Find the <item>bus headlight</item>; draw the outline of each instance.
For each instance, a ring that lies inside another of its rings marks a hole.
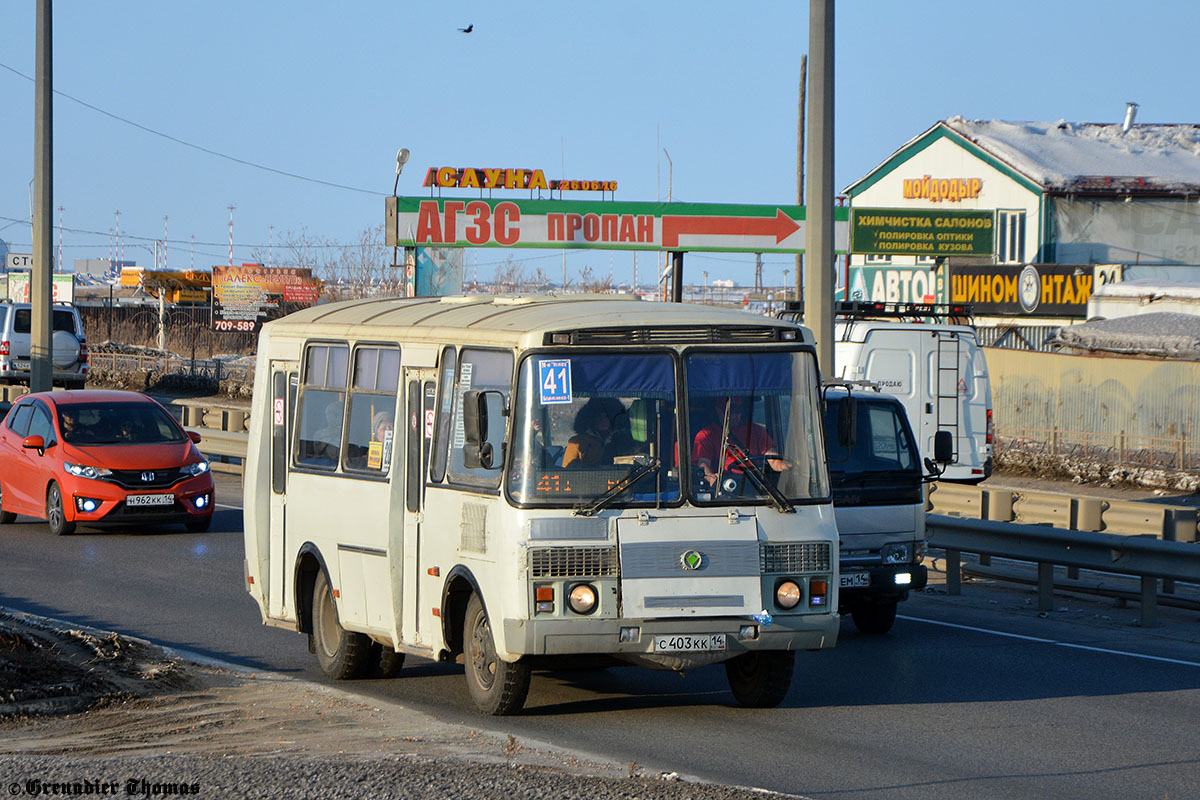
[[[791,580],[786,580],[781,582],[776,586],[775,593],[775,603],[780,609],[789,610],[797,606],[802,599],[803,593],[801,589],[797,583]]]
[[[598,596],[595,588],[589,584],[575,584],[568,593],[567,602],[571,610],[578,614],[584,615],[592,613],[597,606]]]

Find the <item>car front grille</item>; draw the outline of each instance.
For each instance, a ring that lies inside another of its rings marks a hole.
[[[142,470],[113,470],[111,474],[102,479],[116,484],[127,490],[146,490],[167,488],[180,482],[189,476],[177,467],[166,469]]]

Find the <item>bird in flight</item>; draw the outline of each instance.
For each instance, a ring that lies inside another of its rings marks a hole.
[[[473,23],[464,28],[459,28],[458,31],[465,33],[471,33],[473,29]]]

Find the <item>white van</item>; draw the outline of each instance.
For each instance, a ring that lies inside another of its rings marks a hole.
[[[463,663],[470,696],[484,714],[511,714],[523,707],[532,669],[551,668],[581,656],[677,671],[722,662],[734,697],[746,707],[775,706],[788,694],[796,652],[834,646],[837,634],[837,537],[824,449],[816,357],[808,332],[791,324],[728,309],[578,295],[563,297],[460,297],[356,300],[308,308],[264,325],[260,335],[244,482],[246,585],[267,623],[305,633],[323,671],[334,679],[396,674],[406,654]]]
[[[878,385],[883,392],[896,396],[904,405],[923,456],[933,456],[935,434],[942,429],[950,432],[953,438],[952,459],[945,469],[942,480],[979,483],[992,474],[993,412],[989,378],[985,358],[972,327],[958,324],[909,322],[903,320],[935,310],[935,306],[891,303],[839,303],[835,324],[834,367],[831,377],[852,381],[867,381]]]

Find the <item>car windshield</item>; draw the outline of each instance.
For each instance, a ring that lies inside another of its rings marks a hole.
[[[610,506],[668,503],[681,499],[675,457],[676,417],[674,360],[669,353],[640,354],[540,354],[523,360],[514,407],[514,450],[507,489],[515,503],[533,505],[566,505],[587,508],[612,491],[601,503]]]
[[[164,410],[151,402],[98,402],[63,405],[58,407],[59,427],[64,441],[78,445],[178,443],[187,439],[182,430]]]
[[[848,444],[840,441],[838,429],[842,406],[847,400],[843,397],[829,396],[825,420],[826,438],[830,472],[838,479],[841,474],[858,475],[865,473],[880,473],[920,471],[919,460],[911,431],[903,414],[903,407],[895,403],[861,400],[857,402],[857,410],[852,418],[855,429],[852,443]]]
[[[687,430],[692,498],[698,503],[776,502],[785,497],[788,502],[825,499],[829,494],[818,402],[815,360],[810,352],[690,352],[685,361],[688,397]]]

